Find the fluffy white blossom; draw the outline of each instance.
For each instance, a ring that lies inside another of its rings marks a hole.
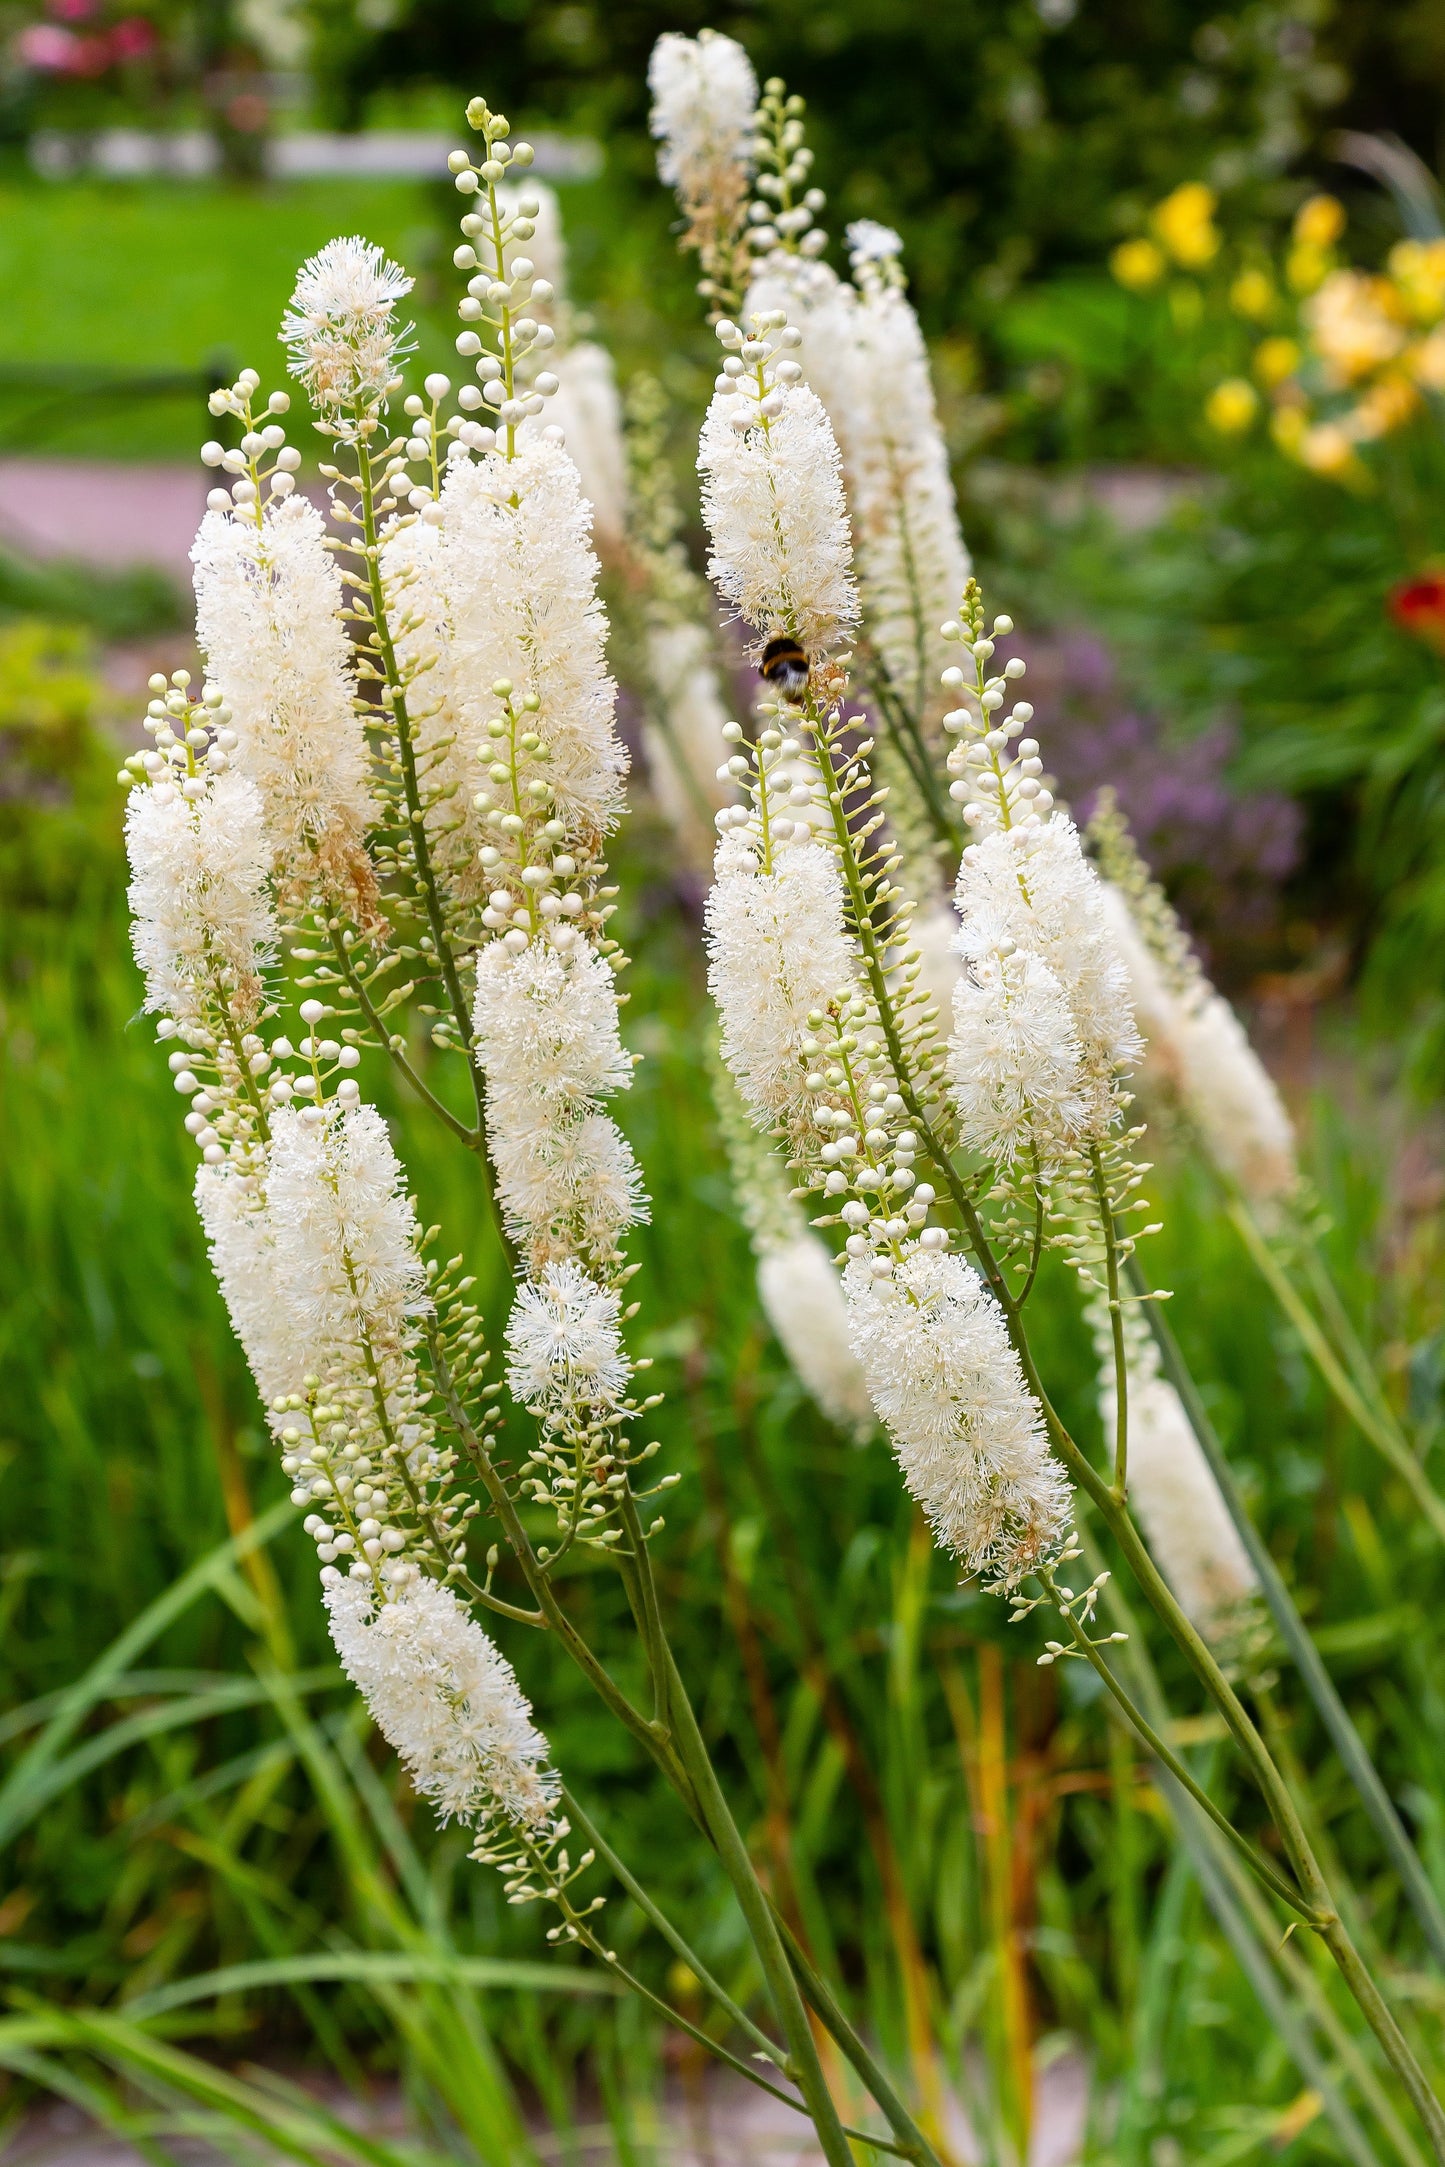
[[[621,1304],[618,1294],[597,1284],[571,1259],[546,1265],[536,1280],[522,1283],[507,1324],[508,1384],[515,1398],[540,1415],[579,1405],[594,1408],[617,1405],[632,1369],[620,1343]]]
[[[1022,1018],[1024,995],[1031,995],[1032,1013],[1014,1041],[1018,1088],[1060,1116],[1075,1095],[1081,1102],[1081,1119],[1070,1116],[1064,1133],[1072,1140],[1099,1141],[1107,1132],[1115,1113],[1114,1079],[1138,1059],[1141,1045],[1130,1008],[1128,974],[1113,937],[1098,877],[1083,855],[1076,829],[1066,816],[1055,814],[1045,823],[1031,817],[1011,827],[995,826],[964,850],[955,894],[961,921],[959,951],[976,968],[1017,950],[1042,962],[1066,1005],[1079,1055],[1076,1082],[1065,1090],[1059,1019],[1047,980],[1013,965]],[[967,994],[957,1004],[950,1058],[955,1085],[989,1077],[990,1006],[975,1011]],[[1039,1055],[1034,1082],[1026,1071],[1032,1050]]]
[[[563,954],[539,940],[515,956],[499,943],[485,949],[478,960],[475,1008],[476,1056],[486,1082],[489,1144],[509,1230],[525,1249],[532,1269],[579,1252],[599,1262],[613,1259],[620,1234],[646,1216],[641,1178],[630,1148],[616,1125],[600,1108],[602,1100],[630,1084],[632,1067],[618,1036],[616,988],[611,972],[593,950],[580,943]]]
[[[231,1166],[202,1164],[196,1172],[195,1199],[216,1277],[234,1329],[264,1403],[297,1389],[307,1371],[314,1348],[288,1303],[280,1295],[276,1247],[262,1181],[239,1176]]]
[[[535,765],[535,777],[552,786],[557,813],[584,842],[610,829],[621,808],[626,754],[612,727],[615,689],[605,667],[606,618],[596,592],[599,565],[589,542],[590,515],[576,466],[564,448],[540,439],[522,442],[511,460],[497,452],[450,466],[441,494],[443,543],[439,584],[446,603],[455,681],[473,688],[456,721],[470,741],[479,738],[498,707],[489,687],[500,678],[512,682],[514,702],[534,693],[540,702],[533,725],[551,756]],[[533,778],[524,761],[519,771],[523,785]]]
[[[291,496],[269,505],[259,522],[248,510],[207,512],[193,546],[198,638],[210,675],[225,697],[239,741],[232,765],[258,787],[279,877],[292,895],[303,899],[319,884],[369,917],[375,882],[365,847],[365,832],[374,813],[366,741],[356,708],[352,647],[340,613],[345,600],[338,567],[326,548],[322,516],[305,498]]]
[[[273,1299],[286,1314],[288,1338],[304,1370],[369,1393],[385,1406],[384,1426],[407,1451],[428,1446],[433,1426],[421,1407],[413,1351],[418,1334],[416,1319],[428,1306],[425,1277],[417,1251],[415,1211],[384,1122],[374,1106],[331,1108],[320,1122],[296,1107],[279,1109],[272,1116],[266,1194],[273,1260]],[[384,1419],[364,1403],[361,1411],[368,1423]]]
[[[132,790],[126,812],[126,840],[132,875],[129,891],[133,949],[146,981],[146,1010],[170,1016],[180,1025],[202,1023],[206,1010],[226,1006],[246,1029],[260,1002],[262,970],[276,952],[277,932],[267,886],[270,856],[259,793],[245,777],[229,772],[210,782],[203,797],[190,800],[169,784]]]
[[[948,1072],[963,1145],[999,1162],[1010,1164],[1021,1150],[1033,1148],[1044,1163],[1083,1133],[1086,1121],[1081,1052],[1066,998],[1052,971],[1037,955],[1016,948],[1007,954],[986,946],[975,932],[975,950],[955,984]]]
[[[400,1757],[416,1790],[431,1802],[443,1822],[454,1818],[471,1825],[497,1820],[519,1826],[534,1836],[550,1835],[560,1786],[512,1667],[450,1589],[428,1579],[413,1580],[397,1597],[374,1605],[371,1589],[328,1571],[324,1591],[333,1641],[346,1673],[361,1692],[378,1728]]]
[[[809,1034],[807,1016],[855,980],[855,944],[846,929],[842,880],[831,850],[809,842],[782,850],[771,873],[760,873],[751,857],[731,851],[725,839],[718,852],[718,874],[706,904],[710,988],[721,1018],[723,1056],[756,1120],[769,1124],[781,1117],[796,1118],[808,1104],[800,1045]]]
[[[648,82],[652,97],[651,132],[659,142],[658,164],[662,180],[675,189],[696,236],[707,237],[730,228],[740,210],[751,180],[753,126],[759,87],[746,51],[732,39],[705,28],[696,39],[670,31],[658,38],[649,63]]]
[[[759,1245],[757,1280],[762,1307],[798,1379],[828,1419],[840,1429],[863,1441],[873,1431],[875,1418],[866,1380],[850,1341],[848,1307],[836,1267],[825,1244],[807,1226],[802,1226],[778,1245]]]
[[[972,1266],[950,1252],[915,1250],[885,1279],[874,1278],[869,1260],[855,1258],[844,1273],[853,1347],[868,1383],[874,1406],[889,1432],[910,1492],[919,1501],[939,1542],[993,1588],[1008,1588],[1060,1548],[1070,1515],[1070,1486],[1048,1447],[1041,1411],[1028,1391],[1001,1312]]]
[[[385,392],[406,349],[405,334],[393,323],[396,304],[412,289],[413,280],[378,247],[357,236],[335,238],[302,266],[281,331],[292,373],[301,379],[319,409],[325,411],[375,403]]]
[[[1278,1091],[1233,1010],[1195,968],[1182,975],[1166,969],[1150,948],[1123,893],[1106,881],[1100,887],[1114,938],[1128,971],[1133,1006],[1144,1037],[1143,1080],[1162,1083],[1181,1108],[1216,1166],[1256,1205],[1268,1211],[1296,1190],[1299,1178],[1293,1127]]]
[[[1127,1389],[1127,1478],[1130,1504],[1141,1524],[1150,1549],[1180,1603],[1198,1629],[1215,1643],[1237,1638],[1259,1590],[1256,1575],[1175,1387],[1162,1374],[1158,1350],[1141,1317],[1132,1309],[1125,1314]],[[1111,1446],[1116,1433],[1117,1403],[1112,1341],[1106,1307],[1096,1300],[1089,1308],[1099,1360],[1099,1411],[1105,1435]]]
[[[762,641],[785,633],[797,639],[811,658],[835,649],[856,623],[858,608],[839,453],[828,416],[816,393],[806,383],[773,381],[766,398],[776,409],[768,416],[743,393],[715,393],[702,428],[697,465],[703,479],[703,510],[711,541],[709,571],[716,585]]]

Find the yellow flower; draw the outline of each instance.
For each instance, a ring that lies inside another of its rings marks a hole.
[[[1211,262],[1220,247],[1220,236],[1212,221],[1217,201],[1216,193],[1203,183],[1189,182],[1181,185],[1155,207],[1150,222],[1171,256],[1184,268],[1199,269]]]
[[[1308,427],[1307,414],[1302,407],[1291,405],[1275,409],[1270,420],[1270,433],[1278,448],[1288,456],[1297,458]]]
[[[1340,202],[1329,194],[1321,193],[1310,198],[1299,208],[1293,224],[1294,240],[1307,249],[1326,250],[1342,235],[1346,221],[1344,209]]]
[[[1397,375],[1381,379],[1367,389],[1359,399],[1348,427],[1351,435],[1358,441],[1372,440],[1391,433],[1410,419],[1421,404],[1420,395],[1412,384]]]
[[[1445,394],[1445,326],[1436,329],[1408,350],[1406,359],[1417,381],[1427,389]]]
[[[1285,262],[1286,280],[1292,291],[1299,294],[1310,294],[1324,282],[1332,269],[1332,258],[1328,252],[1306,244],[1297,244],[1289,250]]]
[[[1253,363],[1254,371],[1260,382],[1267,387],[1274,387],[1293,375],[1300,364],[1301,350],[1296,341],[1283,336],[1273,336],[1262,341],[1255,353]]]
[[[1326,422],[1307,427],[1299,442],[1297,457],[1310,471],[1348,486],[1361,487],[1368,483],[1368,472],[1359,459],[1346,429],[1338,423]]]
[[[1205,404],[1205,418],[1209,426],[1221,435],[1237,435],[1247,431],[1259,407],[1258,395],[1246,379],[1236,377],[1223,380],[1214,388]]]
[[[1167,268],[1166,260],[1160,249],[1148,238],[1136,238],[1120,244],[1111,254],[1110,267],[1117,281],[1130,290],[1143,291],[1156,284],[1164,275]]]
[[[1401,241],[1390,251],[1388,269],[1403,307],[1420,323],[1428,325],[1438,322],[1445,313],[1445,238],[1426,243],[1413,240]]]
[[[1332,381],[1343,386],[1360,380],[1397,358],[1406,344],[1406,333],[1398,318],[1398,303],[1393,289],[1387,280],[1354,270],[1344,269],[1333,271],[1301,310],[1314,344]]]
[[[1265,321],[1274,305],[1275,289],[1269,276],[1261,269],[1252,267],[1241,271],[1230,288],[1230,301],[1236,312],[1255,321]]]

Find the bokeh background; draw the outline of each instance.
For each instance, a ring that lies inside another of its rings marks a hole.
[[[1445,15],[1434,1],[770,0],[704,17],[670,4],[526,0],[0,0],[0,1947],[0,2107],[21,2150],[68,2142],[54,2100],[150,2144],[176,2128],[311,2159],[362,2143],[326,2114],[365,2100],[372,2138],[510,2164],[606,2140],[641,2160],[660,2096],[700,2102],[698,2068],[631,2009],[546,1966],[538,1931],[416,1810],[329,1661],[311,1574],[192,1220],[189,1154],[128,957],[116,758],[135,744],[146,675],[192,662],[184,556],[204,499],[205,392],[245,363],[280,378],[275,331],[298,261],[337,231],[378,240],[415,272],[421,363],[446,361],[457,279],[445,155],[474,89],[534,138],[565,218],[573,297],[627,379],[655,375],[697,559],[691,447],[715,362],[646,137],[645,61],[657,32],[713,21],[804,96],[831,230],[860,215],[896,224],[928,335],[968,534],[992,605],[1016,616],[1059,789],[1083,813],[1106,783],[1282,1083],[1303,1133],[1326,1247],[1355,1321],[1422,1456],[1441,1426],[1439,1057],[1445,1044],[1445,377],[1368,408],[1379,369],[1310,346],[1309,302],[1331,271],[1354,266],[1412,356],[1445,314],[1445,264],[1410,316],[1396,246],[1441,237]],[[621,872],[639,1081],[624,1116],[653,1192],[636,1337],[669,1397],[658,1430],[683,1476],[662,1561],[682,1655],[759,1853],[901,2067],[962,2094],[989,2156],[1017,2153],[1050,2068],[1088,2090],[1087,2155],[1161,2167],[1279,2155],[1413,2159],[1380,2119],[1353,2150],[1171,1844],[1166,1808],[1082,1679],[1038,1670],[995,1606],[955,1586],[910,1516],[884,1449],[838,1438],[807,1403],[766,1328],[713,1127],[695,873],[668,830],[640,765]],[[1434,1643],[1445,1573],[1403,1490],[1324,1393],[1246,1263],[1207,1176],[1162,1137],[1156,1274],[1190,1289],[1176,1322],[1255,1509],[1440,1884],[1445,1884],[1445,1713]],[[692,1863],[667,1803],[546,1648],[516,1654],[558,1754],[620,1845],[647,1859],[740,1995],[755,1989],[726,1899]],[[1288,1680],[1275,1710],[1282,1750],[1316,1767],[1320,1825],[1432,2037],[1443,2006],[1361,1818]],[[495,1338],[504,1294],[480,1212],[439,1143],[375,1076],[423,1204],[471,1238]],[[1061,1403],[1094,1435],[1090,1349],[1067,1284],[1048,1281],[1043,1335]],[[1327,1980],[1310,1972],[1327,2069],[1349,2071]],[[668,1963],[618,1908],[617,1935],[660,1980]],[[586,1591],[599,1639],[620,1638],[610,1584]],[[641,694],[620,651],[624,727],[635,731]]]

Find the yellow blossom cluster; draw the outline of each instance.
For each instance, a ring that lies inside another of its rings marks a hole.
[[[1421,411],[1427,393],[1445,394],[1445,239],[1400,241],[1390,252],[1383,272],[1366,272],[1339,260],[1345,210],[1335,197],[1317,193],[1299,208],[1280,262],[1255,257],[1234,269],[1225,288],[1229,310],[1259,331],[1248,371],[1216,382],[1204,403],[1204,420],[1221,436],[1243,436],[1266,411],[1271,435],[1281,451],[1313,471],[1349,486],[1369,485],[1360,448],[1400,429]],[[1215,193],[1201,182],[1174,189],[1151,213],[1148,233],[1125,242],[1113,251],[1110,268],[1121,285],[1140,293],[1158,284],[1172,270],[1201,273],[1221,255]]]

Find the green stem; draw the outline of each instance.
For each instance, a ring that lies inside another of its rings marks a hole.
[[[831,1990],[774,1904],[773,1913],[788,1952],[790,1962],[812,2007],[893,2128],[901,2156],[917,2162],[917,2167],[943,2167],[938,2154],[910,2114],[889,2079],[847,2019]]]
[[[370,992],[343,943],[338,928],[330,930],[332,945],[343,977],[371,1029],[376,1033],[393,1064],[412,1090],[454,1136],[470,1150],[476,1150],[479,1142],[478,1132],[461,1121],[434,1093],[412,1065],[402,1049],[392,1044],[394,1034],[388,1031],[386,1021],[371,998]]]
[[[1296,1888],[1290,1886],[1231,1823],[1220,1808],[1196,1782],[1183,1762],[1174,1754],[1104,1660],[1097,1645],[1058,1594],[1052,1573],[1045,1569],[1037,1575],[1052,1597],[1055,1609],[1071,1633],[1077,1653],[1090,1664],[1117,1705],[1153,1755],[1172,1775],[1239,1853],[1260,1881],[1318,1931],[1328,1924],[1328,1914],[1313,1907]]]
[[[730,1881],[748,1927],[788,2048],[790,2061],[829,2167],[854,2167],[848,2142],[827,2087],[797,1982],[775,1920],[719,1784],[675,1662],[667,1648],[667,1703],[677,1747],[698,1799],[704,1825]]]
[[[1373,1408],[1344,1368],[1251,1214],[1237,1201],[1231,1200],[1228,1211],[1251,1256],[1285,1312],[1330,1391],[1362,1432],[1405,1482],[1436,1536],[1445,1542],[1445,1503],[1429,1482],[1394,1419]]]
[[[779,2067],[785,2066],[783,2052],[737,2005],[603,1837],[570,1791],[563,1787],[562,1800],[569,1817],[662,1938],[694,1976],[702,1988],[761,2053],[767,2054]]]
[[[1113,1490],[1118,1503],[1123,1504],[1127,1497],[1128,1392],[1127,1356],[1119,1281],[1119,1248],[1118,1237],[1098,1145],[1089,1150],[1089,1163],[1105,1246],[1106,1288],[1111,1330],[1116,1399]]]
[[[1159,1302],[1146,1300],[1142,1305],[1161,1358],[1164,1374],[1175,1389],[1255,1571],[1274,1623],[1371,1821],[1395,1867],[1435,1961],[1445,1971],[1445,1912],[1351,1717],[1333,1683],[1272,1556],[1251,1519],[1233,1471]],[[1132,1290],[1142,1298],[1149,1290],[1135,1259],[1126,1266]]]

